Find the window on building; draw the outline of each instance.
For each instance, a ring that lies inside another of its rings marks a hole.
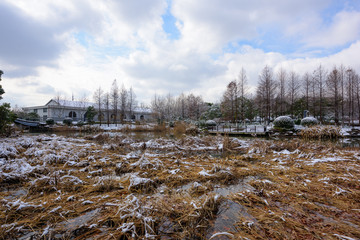
[[[38,109],[34,109],[33,112],[36,113],[38,112]]]
[[[44,108],[43,111],[43,113],[47,113],[47,108]]]
[[[142,114],[140,117],[140,120],[144,120],[144,116]]]
[[[72,118],[76,118],[76,114],[77,116],[76,112],[72,111],[69,112],[69,117]]]

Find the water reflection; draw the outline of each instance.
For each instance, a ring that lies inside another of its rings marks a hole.
[[[177,139],[181,138],[184,135],[175,135],[168,132],[124,132],[126,133],[120,132],[103,132],[108,133],[112,135],[125,136],[130,137],[138,141],[148,141],[152,139],[164,138]],[[324,145],[333,144],[338,147],[347,148],[360,148],[360,138],[341,138],[334,140],[302,140],[308,143],[308,142],[312,142],[315,144],[320,144]],[[24,134],[32,136],[45,135],[50,135],[54,134],[60,136],[77,138],[81,138],[98,134],[99,133],[77,132],[40,132],[36,133],[32,132],[33,133],[26,133]],[[267,140],[274,141],[272,140],[283,141],[289,141],[288,137],[264,138],[262,136],[261,140]],[[257,138],[251,137],[229,137],[233,138],[237,138],[241,140],[247,140],[251,141]],[[302,138],[296,138],[301,139]]]

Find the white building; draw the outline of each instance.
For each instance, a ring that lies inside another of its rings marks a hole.
[[[97,112],[98,111],[98,107],[96,103],[78,101],[56,100],[52,99],[43,106],[25,107],[23,109],[25,113],[29,113],[33,112],[37,113],[40,117],[40,121],[44,121],[48,118],[52,118],[56,121],[61,121],[67,118],[71,118],[75,121],[80,121],[78,120],[86,121],[86,114],[88,106],[93,106]],[[135,108],[132,112],[128,111],[125,112],[124,120],[147,121],[152,119],[152,113],[150,109]],[[102,121],[107,121],[107,116],[109,116],[111,122],[116,117],[111,108],[108,113],[102,106],[101,111]],[[120,112],[118,109],[116,119],[120,122]],[[95,116],[94,120],[97,121],[99,120],[99,113]]]

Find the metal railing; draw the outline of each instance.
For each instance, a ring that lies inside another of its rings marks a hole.
[[[242,125],[238,126],[236,124],[235,126],[231,125],[218,125],[216,126],[212,126],[208,127],[208,130],[225,133],[227,132],[232,133],[255,133],[266,132],[267,130],[267,126],[261,125]]]

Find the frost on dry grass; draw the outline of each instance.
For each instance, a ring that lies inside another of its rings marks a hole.
[[[55,135],[11,138],[0,140],[0,238],[5,239],[49,239],[202,239],[360,239],[360,220],[360,155],[357,149],[341,149],[332,144],[306,143],[302,141],[245,141],[233,138],[211,137],[184,137],[177,140],[161,138],[143,142],[121,135],[106,133],[85,139],[60,137]]]

